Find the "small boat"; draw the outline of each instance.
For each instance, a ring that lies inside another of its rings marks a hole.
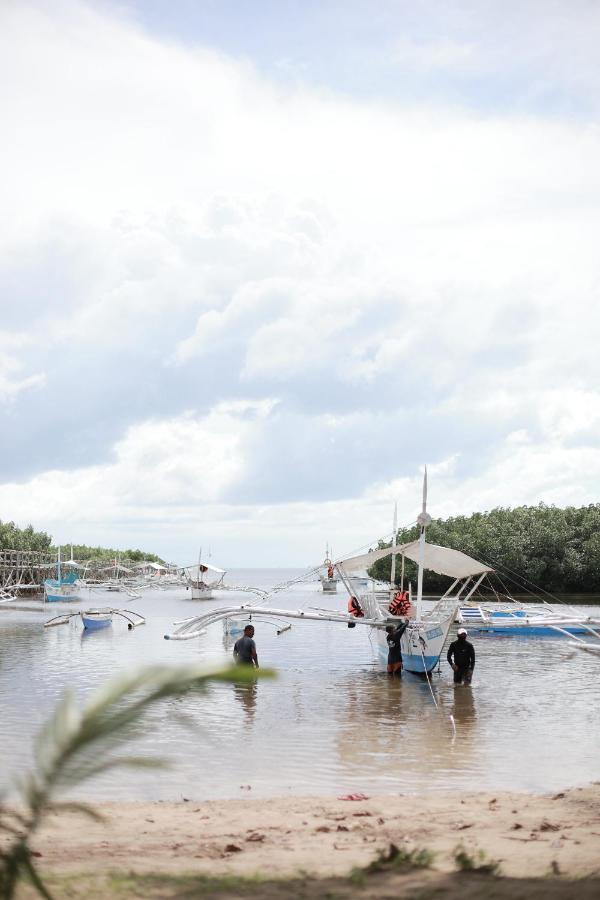
[[[75,618],[80,617],[85,631],[100,630],[112,626],[113,615],[117,615],[125,619],[127,623],[128,630],[132,630],[136,627],[145,623],[145,617],[133,611],[109,608],[96,608],[60,615],[47,621],[43,627],[52,627],[66,624]]]
[[[46,579],[44,583],[45,602],[54,602],[80,600],[84,584],[80,579],[78,571],[79,565],[72,559],[61,564],[61,551],[59,546],[58,551],[58,557],[56,565],[57,575],[56,579]],[[64,565],[74,570],[64,575],[62,569]]]
[[[195,565],[184,567],[182,571],[187,581],[187,587],[191,592],[191,599],[196,600],[210,600],[214,599],[214,591],[222,587],[223,580],[226,573],[224,570],[202,562],[202,550],[200,550],[198,563]]]
[[[92,609],[81,612],[81,617],[84,629],[89,630],[97,630],[109,627],[112,625],[112,621],[113,613],[111,609]]]
[[[324,593],[336,593],[339,579],[335,575],[334,567],[332,561],[329,556],[329,549],[327,545],[325,558],[322,565],[326,571],[326,575],[319,574],[319,579]]]

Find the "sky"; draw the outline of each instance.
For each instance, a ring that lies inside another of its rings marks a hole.
[[[327,543],[338,558],[390,534],[395,501],[400,525],[413,522],[419,509],[423,465],[429,470],[429,511],[437,518],[520,504],[582,505],[600,500],[600,366],[599,260],[600,192],[600,4],[583,0],[455,0],[255,0],[1,0],[0,13],[0,519],[47,530],[57,541],[143,548],[184,565],[194,560],[201,545],[217,567],[308,566],[322,561]]]

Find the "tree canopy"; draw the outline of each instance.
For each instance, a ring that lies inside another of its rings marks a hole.
[[[600,503],[579,507],[561,508],[541,503],[536,506],[522,506],[514,508],[496,508],[488,512],[433,520],[427,531],[427,542],[457,549],[493,567],[507,581],[509,575],[514,579],[510,586],[514,592],[517,585],[532,586],[554,593],[600,593]],[[389,581],[391,562],[388,558],[377,562],[368,573],[376,578]],[[447,587],[448,579],[428,572],[426,587],[433,590]],[[406,543],[419,537],[416,525],[411,528],[399,530],[397,538],[398,543]],[[416,580],[416,566],[406,560],[406,576],[412,580]],[[380,541],[379,547],[391,546]],[[397,581],[400,570],[397,566]]]
[[[35,531],[31,524],[24,528],[20,528],[13,522],[4,522],[0,521],[0,550],[24,550],[53,553],[57,552],[58,546],[52,544],[52,537],[43,531]],[[117,557],[133,562],[149,561],[164,564],[163,560],[155,554],[146,552],[139,549],[127,549],[121,550],[77,544],[67,544],[61,546],[61,554],[64,560],[70,556],[72,545],[74,559],[83,561],[91,559],[104,560],[111,562]]]

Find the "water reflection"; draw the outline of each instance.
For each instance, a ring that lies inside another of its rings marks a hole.
[[[235,698],[240,704],[242,710],[245,714],[246,718],[248,724],[252,724],[256,713],[258,686],[258,679],[255,678],[250,681],[244,682],[237,682],[233,684],[233,690]]]

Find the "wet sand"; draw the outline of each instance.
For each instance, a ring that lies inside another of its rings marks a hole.
[[[541,879],[566,887],[569,879],[587,879],[586,887],[598,889],[600,874],[600,784],[541,796],[516,793],[490,793],[380,796],[357,801],[318,797],[254,800],[250,791],[240,789],[239,800],[198,802],[106,803],[96,807],[106,817],[103,825],[68,813],[54,816],[35,839],[38,866],[55,883],[70,884],[63,896],[107,897],[112,896],[185,897],[201,894],[174,890],[172,877],[210,876],[216,878],[236,876],[274,880],[301,878],[304,893],[296,893],[289,881],[287,896],[324,896],[331,887],[330,880],[367,866],[393,844],[404,854],[425,849],[434,856],[430,868],[402,874],[394,889],[396,896],[416,896],[415,890],[445,883],[446,896],[458,867],[455,850],[460,845],[475,865],[497,861],[502,879],[492,879],[495,885],[505,884],[508,897],[511,879]],[[370,893],[354,878],[352,896],[377,896]],[[114,872],[128,877],[128,886],[114,887]],[[270,896],[265,883],[260,893],[245,887],[243,895]],[[229,896],[222,886],[213,886],[213,896]],[[397,871],[373,877],[399,879]],[[336,882],[342,896],[350,882]],[[535,896],[535,881],[522,896]],[[544,896],[569,896],[565,894],[544,892]]]

